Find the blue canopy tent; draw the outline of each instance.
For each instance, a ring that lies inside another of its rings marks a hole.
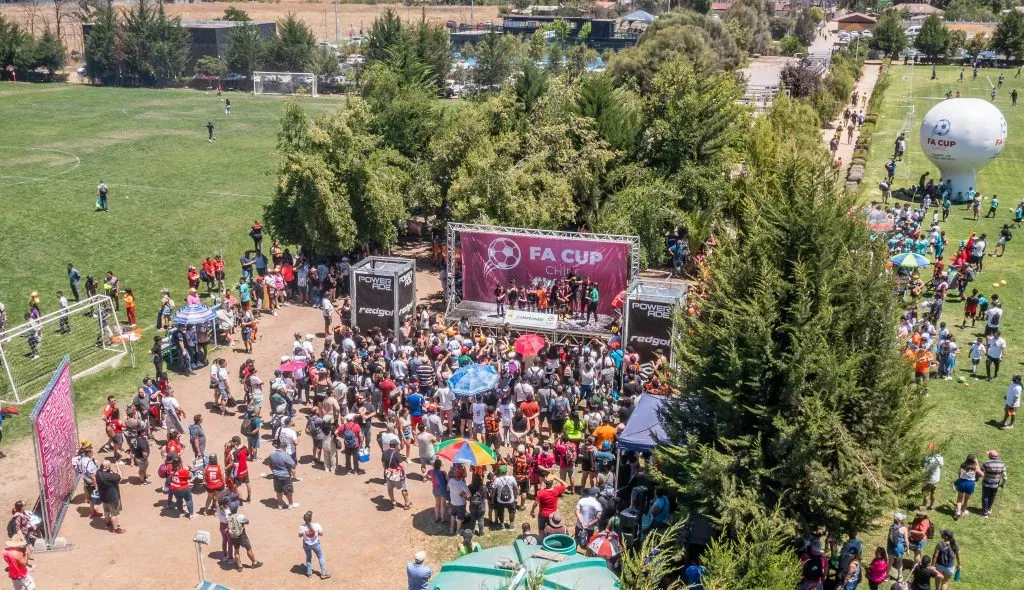
[[[215,347],[219,347],[216,326],[216,312],[208,306],[201,304],[183,306],[177,310],[173,317],[173,321],[175,325],[193,325],[198,327],[198,329],[205,330],[212,332],[211,336]]]
[[[616,468],[616,481],[618,481],[619,465],[621,461],[621,452],[626,451],[635,451],[639,452],[652,450],[659,442],[668,438],[664,428],[664,421],[663,410],[666,405],[679,403],[678,399],[652,394],[642,393],[624,429],[618,438]]]

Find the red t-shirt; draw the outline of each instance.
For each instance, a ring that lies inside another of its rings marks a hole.
[[[292,265],[286,264],[281,266],[281,273],[283,280],[287,283],[292,282],[295,277],[294,271]]]
[[[248,457],[248,451],[247,447],[240,447],[236,453],[236,461],[237,465],[236,472],[236,477],[242,477],[248,475],[248,465],[247,461]]]
[[[223,471],[219,465],[209,465],[205,468],[204,475],[204,479],[208,490],[220,490],[224,485]]]
[[[175,440],[170,440],[167,444],[165,449],[166,453],[175,453],[180,455],[183,450],[183,446],[179,442]]]
[[[384,397],[389,397],[391,393],[395,390],[397,386],[392,380],[388,379],[384,379],[379,382],[378,387]]]
[[[13,580],[23,580],[28,574],[27,563],[19,563],[18,557],[21,553],[18,549],[8,548],[3,551],[4,560],[7,564],[9,577]]]
[[[102,414],[105,422],[109,424],[115,405],[107,404],[104,408]]]
[[[536,499],[539,509],[539,515],[543,517],[547,517],[557,512],[558,506],[558,498],[563,494],[566,489],[564,485],[557,485],[549,489],[540,489],[536,494]]]
[[[182,468],[172,472],[170,478],[169,489],[172,491],[179,491],[190,487],[190,481],[191,475],[189,470],[183,467]]]
[[[534,402],[526,402],[522,403],[521,407],[524,417],[528,418],[532,418],[537,416],[540,412],[540,408],[537,402],[533,401]]]

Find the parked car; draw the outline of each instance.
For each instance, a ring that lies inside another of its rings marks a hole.
[[[871,30],[866,30],[861,32],[861,37],[866,39],[870,39],[873,38],[873,34]]]

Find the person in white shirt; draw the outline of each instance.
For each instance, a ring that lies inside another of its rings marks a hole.
[[[453,426],[452,421],[454,396],[447,385],[447,381],[444,381],[441,386],[436,389],[434,393],[435,398],[440,407],[440,416],[447,432],[453,432]]]
[[[312,555],[316,555],[319,563],[320,571],[319,575],[321,579],[327,579],[331,577],[326,568],[325,561],[320,539],[325,535],[320,524],[313,522],[313,511],[307,511],[303,517],[303,523],[299,528],[299,536],[302,540],[303,548],[305,556],[305,574],[307,578],[312,577]]]
[[[927,445],[927,449],[931,454],[924,459],[924,469],[927,476],[927,480],[923,487],[923,492],[924,498],[923,505],[927,506],[928,510],[932,510],[935,502],[935,493],[937,486],[941,480],[941,470],[944,465],[944,459],[938,451],[938,445],[932,442]]]
[[[70,334],[72,330],[69,321],[69,311],[68,313],[69,304],[67,299],[61,291],[57,291],[56,295],[58,299],[58,306],[60,313],[59,326],[58,333],[66,334]]]
[[[590,537],[596,530],[603,508],[597,499],[598,491],[597,487],[588,489],[583,489],[581,498],[578,502],[575,509],[576,519],[576,539],[579,546],[586,547]]]
[[[283,451],[290,455],[293,460],[297,462],[296,449],[298,434],[292,427],[292,418],[286,417],[283,422],[283,425],[278,434],[278,440]]]
[[[314,338],[313,334],[306,334],[304,339],[302,343],[302,348],[307,359],[308,358],[315,358],[315,348],[313,342]]]
[[[976,375],[977,367],[981,360],[986,355],[987,349],[983,341],[982,337],[978,337],[976,341],[972,344],[970,353],[972,365],[972,375]]]
[[[1012,429],[1015,421],[1016,412],[1020,405],[1023,387],[1022,386],[1022,376],[1018,374],[1013,376],[1012,381],[1006,393],[1005,400],[1004,416],[1001,424],[1001,428],[1006,429]]]
[[[986,378],[989,382],[993,377],[998,378],[999,367],[1005,351],[1006,342],[1001,336],[1001,332],[997,331],[987,339],[987,354],[985,362],[986,370]],[[994,374],[991,371],[993,364],[995,369]]]
[[[332,301],[326,295],[321,302],[321,306],[324,323],[324,331],[325,337],[331,333],[330,328],[334,312],[334,307]]]

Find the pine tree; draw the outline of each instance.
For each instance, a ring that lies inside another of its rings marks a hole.
[[[686,442],[661,451],[661,471],[691,509],[714,518],[728,533],[744,518],[745,490],[750,490],[761,507],[779,506],[783,515],[803,529],[821,527],[834,531],[861,529],[918,483],[921,405],[910,383],[909,367],[900,355],[894,328],[899,309],[885,268],[886,254],[880,242],[872,242],[863,223],[848,213],[854,200],[841,192],[826,155],[816,143],[813,115],[805,106],[788,105],[788,112],[759,119],[749,141],[747,176],[739,183],[742,203],[735,222],[735,236],[721,235],[711,261],[708,299],[703,302],[700,318],[682,330],[674,345],[681,366],[677,385],[687,403],[672,411],[666,422],[670,439]]]

